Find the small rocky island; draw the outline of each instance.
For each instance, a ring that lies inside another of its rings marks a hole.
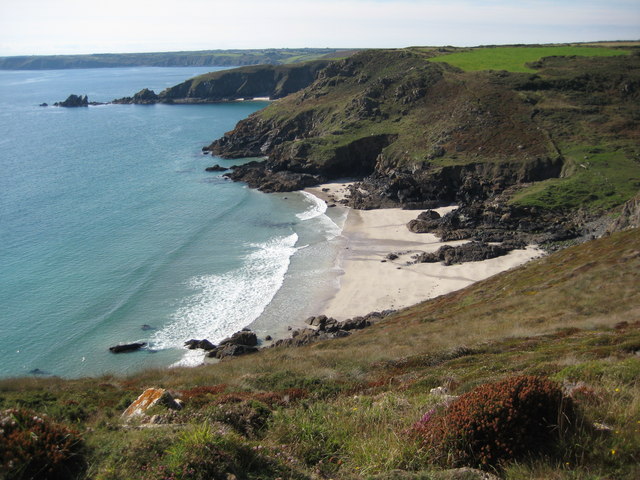
[[[90,105],[103,105],[106,103],[98,102],[89,102],[87,95],[82,95],[70,94],[66,100],[59,102],[55,102],[53,105],[57,107],[65,107],[69,108],[82,107],[87,107]],[[41,106],[48,106],[44,102]]]

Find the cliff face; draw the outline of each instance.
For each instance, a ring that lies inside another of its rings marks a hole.
[[[319,71],[330,63],[326,60],[319,60],[304,63],[287,65],[263,65],[244,67],[204,74],[185,81],[173,87],[168,88],[156,95],[155,92],[145,89],[133,96],[115,100],[114,103],[207,103],[245,99],[252,99],[257,97],[275,99],[280,98],[302,89],[311,84],[315,79]]]
[[[594,177],[605,176],[594,161],[585,166],[575,146],[590,146],[592,152],[624,151],[624,166],[634,178],[634,155],[639,154],[636,140],[640,132],[636,108],[640,87],[640,57],[636,55],[606,58],[552,57],[536,62],[537,74],[496,71],[466,72],[442,63],[428,62],[433,53],[418,49],[367,51],[327,65],[309,86],[278,101],[238,123],[235,129],[203,149],[226,158],[265,156],[266,163],[236,169],[233,179],[253,178],[252,186],[268,185],[268,191],[300,188],[293,181],[279,187],[275,177],[285,173],[312,176],[318,181],[342,177],[362,178],[351,198],[351,205],[360,208],[399,206],[418,208],[437,203],[486,201],[510,188],[553,178],[565,180],[569,194],[587,195]],[[584,186],[572,185],[578,171],[589,177]],[[566,191],[550,183],[549,194],[566,195]],[[308,176],[300,185],[310,182]]]

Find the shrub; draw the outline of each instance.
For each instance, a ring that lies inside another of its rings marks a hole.
[[[52,480],[73,478],[80,470],[83,464],[83,459],[81,453],[82,443],[76,432],[63,425],[55,423],[45,418],[38,416],[35,412],[21,408],[0,411],[0,479],[43,479]]]
[[[166,450],[165,455],[143,468],[143,480],[227,480],[231,478],[253,478],[253,479],[282,477],[285,471],[277,461],[262,455],[261,448],[252,447],[236,434],[214,430],[207,422],[186,431]]]
[[[253,438],[259,437],[267,425],[272,413],[270,409],[265,405],[260,402],[253,400],[236,403],[232,403],[220,404],[208,411],[208,416],[210,420],[220,422],[230,426],[239,433],[247,437]]]
[[[551,453],[569,426],[575,424],[576,413],[571,399],[565,397],[557,384],[545,378],[533,376],[518,376],[494,383],[482,385],[465,394],[440,412],[430,410],[414,427],[414,431],[418,434],[430,453],[439,461],[457,466],[469,465],[484,468],[499,467],[502,462],[538,453]]]

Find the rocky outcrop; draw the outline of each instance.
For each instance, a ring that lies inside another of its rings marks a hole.
[[[319,184],[326,180],[325,177],[302,173],[297,173],[284,170],[280,171],[275,171],[271,170],[266,162],[254,162],[232,167],[232,172],[223,175],[235,181],[242,181],[248,184],[252,188],[256,188],[266,193],[294,191],[302,189]]]
[[[66,101],[58,102],[54,103],[54,106],[63,107],[67,107],[71,108],[76,107],[88,107],[89,103],[87,95],[83,96],[72,94],[67,97]]]
[[[464,205],[438,219],[425,220],[422,215],[407,224],[407,228],[414,233],[434,233],[441,241],[472,240],[478,242],[515,242],[515,245],[532,244],[547,246],[555,243],[586,236],[590,233],[589,220],[597,213],[548,211],[533,207],[524,207],[512,205],[507,202],[511,192],[507,191],[502,195],[495,196],[489,201],[479,201]]]
[[[164,389],[158,388],[148,388],[123,412],[122,417],[127,419],[133,417],[144,415],[149,409],[157,405],[161,405],[167,408],[175,410],[179,410],[183,407],[180,402],[175,400],[171,393]]]
[[[355,208],[365,209],[395,207],[399,206],[412,209],[421,208],[431,208],[452,203],[470,203],[488,198],[504,191],[511,186],[559,177],[564,164],[562,157],[533,159],[526,162],[477,162],[464,165],[437,167],[424,163],[418,167],[404,168],[380,168],[389,163],[381,159],[374,173],[351,187],[350,205]]]
[[[255,333],[247,329],[234,333],[232,336],[221,341],[218,346],[210,350],[206,357],[221,359],[228,357],[233,357],[258,352],[258,340]]]
[[[444,245],[435,252],[431,253],[422,253],[416,257],[416,263],[431,263],[442,262],[446,265],[451,265],[474,261],[481,261],[505,255],[512,250],[525,247],[526,245],[520,242],[511,241],[496,245],[473,241],[459,246]]]
[[[622,209],[618,218],[614,220],[608,228],[607,233],[612,233],[628,229],[640,227],[640,193],[627,202],[625,204]]]
[[[109,351],[113,353],[123,353],[135,351],[140,349],[147,345],[145,342],[137,342],[135,343],[122,344],[110,347],[109,346]]]
[[[297,347],[311,344],[318,341],[349,336],[352,330],[359,330],[367,327],[387,316],[393,314],[394,310],[386,310],[382,312],[373,312],[361,317],[356,317],[340,322],[333,318],[323,315],[310,317],[304,322],[310,327],[301,329],[294,330],[289,338],[281,339],[274,342],[270,347]]]

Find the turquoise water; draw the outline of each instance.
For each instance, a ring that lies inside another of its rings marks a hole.
[[[303,193],[266,195],[203,170],[207,165],[239,163],[201,155],[201,148],[230,129],[240,120],[265,105],[264,101],[208,105],[110,105],[71,109],[36,106],[65,99],[70,93],[87,94],[91,101],[106,101],[134,93],[144,87],[159,90],[212,68],[122,68],[33,72],[0,71],[0,161],[0,376],[24,375],[35,369],[54,375],[73,377],[106,373],[130,373],[143,368],[199,364],[202,357],[181,347],[185,340],[205,337],[214,342],[250,324],[262,335],[282,332],[316,310],[335,280],[330,273],[335,259],[341,212],[327,212],[323,203]],[[149,342],[149,348],[130,354],[109,354],[108,346],[133,341]]]

